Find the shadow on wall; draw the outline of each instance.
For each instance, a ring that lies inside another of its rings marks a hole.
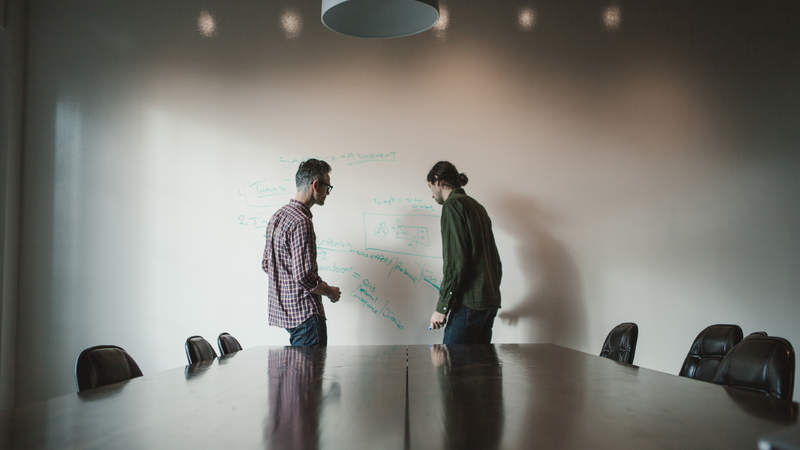
[[[517,327],[521,321],[531,321],[524,339],[557,344],[575,348],[584,342],[586,322],[584,301],[578,269],[566,246],[549,232],[555,221],[552,215],[540,208],[532,198],[512,195],[498,202],[501,206],[502,225],[518,242],[518,253],[522,275],[528,287],[519,302],[512,303],[504,299],[504,305],[498,316],[502,323]]]

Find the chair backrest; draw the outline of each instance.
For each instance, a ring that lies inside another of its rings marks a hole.
[[[222,332],[218,337],[218,347],[220,351],[220,355],[225,355],[236,352],[242,350],[242,348],[238,340],[227,332]]]
[[[763,331],[757,331],[749,334],[744,338],[746,339],[747,338],[759,336],[760,337],[764,337],[768,336],[767,332]]]
[[[76,361],[75,372],[79,391],[90,389],[142,376],[142,372],[133,358],[121,347],[110,345],[100,345],[87,348],[80,353]]]
[[[634,323],[622,323],[613,328],[609,333],[606,338],[601,351],[600,356],[605,357],[620,362],[631,364],[633,363],[638,336],[638,326]]]
[[[715,324],[707,327],[699,333],[693,342],[678,375],[680,376],[711,382],[722,359],[731,349],[742,341],[742,330],[738,325],[728,324]]]
[[[218,356],[210,343],[201,336],[197,335],[187,338],[185,344],[185,349],[188,362],[191,364],[202,361],[212,360]]]
[[[792,399],[794,385],[795,357],[792,345],[785,338],[756,336],[745,339],[731,350],[722,360],[712,381],[717,384],[721,384],[744,390],[755,391],[779,399]]]

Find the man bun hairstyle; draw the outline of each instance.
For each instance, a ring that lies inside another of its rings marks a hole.
[[[467,175],[463,173],[459,173],[455,166],[448,161],[439,161],[432,167],[427,176],[427,181],[430,183],[435,183],[439,181],[453,189],[460,188],[468,183],[468,179]]]
[[[325,174],[329,173],[331,169],[330,165],[326,162],[321,160],[311,158],[301,163],[298,168],[295,179],[297,190],[308,186],[316,180],[322,180]]]

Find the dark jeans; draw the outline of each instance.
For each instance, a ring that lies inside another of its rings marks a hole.
[[[447,345],[456,344],[489,344],[491,340],[493,323],[497,312],[497,308],[492,308],[485,310],[474,310],[462,305],[457,305],[451,309],[445,330],[444,331],[443,344]]]
[[[291,346],[307,346],[316,345],[327,346],[327,334],[326,319],[316,314],[311,316],[298,326],[293,328],[286,328],[290,335],[290,342]]]

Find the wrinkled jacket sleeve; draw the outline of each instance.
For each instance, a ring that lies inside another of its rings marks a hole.
[[[440,290],[439,299],[436,306],[436,311],[445,314],[449,311],[450,304],[454,296],[458,294],[463,281],[463,276],[468,260],[470,241],[464,217],[456,205],[448,203],[444,205],[442,211],[441,224],[443,255],[443,278]]]

